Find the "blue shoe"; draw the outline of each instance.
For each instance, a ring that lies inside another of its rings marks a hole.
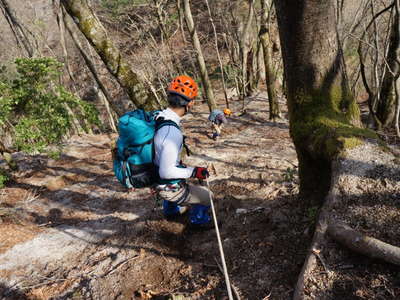
[[[211,229],[213,228],[213,224],[212,224],[210,215],[208,213],[210,206],[203,205],[199,204],[196,204],[192,205],[189,211],[189,226],[194,229]]]
[[[168,218],[172,218],[183,214],[187,212],[188,208],[187,206],[181,206],[173,202],[167,201],[168,200],[163,200],[163,212],[165,217]]]
[[[216,133],[213,133],[213,136],[212,137],[214,141],[217,140],[218,136],[220,136]]]

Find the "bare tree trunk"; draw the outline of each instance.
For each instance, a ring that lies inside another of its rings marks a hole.
[[[398,78],[397,79],[395,83],[396,104],[396,108],[395,123],[395,127],[397,136],[400,138],[400,130],[399,126],[400,116],[400,82]]]
[[[354,16],[353,21],[350,27],[347,31],[348,32],[344,33],[341,42],[344,51],[346,50],[349,39],[348,39],[354,32],[362,22],[363,18],[365,17],[365,13],[366,3],[369,0],[361,0]],[[338,17],[337,21],[338,25],[340,25],[342,21],[342,17],[341,16],[342,12],[340,12],[340,17]],[[339,0],[337,1],[337,5],[338,9],[340,7]]]
[[[383,127],[389,127],[393,122],[396,114],[395,97],[395,88],[394,86],[396,79],[399,75],[400,67],[398,59],[400,56],[400,29],[399,0],[395,0],[395,12],[393,17],[390,35],[390,40],[388,50],[386,57],[386,63],[387,61],[386,69],[381,88],[379,92],[379,100],[376,115]]]
[[[217,34],[215,25],[213,20],[211,11],[208,0],[205,0],[207,7],[210,21],[213,28],[214,38],[215,47],[220,68],[221,72],[221,79],[223,87],[224,97],[225,97],[226,107],[229,108],[229,102],[227,94],[227,90],[225,80],[225,76],[224,67],[221,58],[218,46],[218,36]]]
[[[179,21],[178,19],[178,24],[181,34],[182,38],[185,44],[187,42],[186,39],[185,33],[184,31],[184,27],[183,23],[184,23],[183,17],[183,13],[181,5],[181,0],[177,0],[177,5],[178,15]]]
[[[254,4],[254,0],[248,0],[249,7],[248,8],[248,13],[245,25],[243,26],[243,30],[240,39],[240,43],[241,77],[241,97],[243,101],[247,94],[248,86],[249,85],[247,73],[248,64],[247,59],[248,61],[248,54],[250,50],[250,33],[251,25],[253,21],[254,14],[254,10],[253,6]]]
[[[161,34],[161,44],[163,49],[165,45],[168,49],[168,53],[172,56],[174,56],[174,50],[171,45],[170,38],[170,34],[168,30],[167,21],[167,14],[164,8],[167,0],[153,0],[154,5],[156,10],[157,19],[159,27]],[[177,60],[176,62],[172,64],[172,68],[166,64],[166,69],[171,73],[169,78],[173,77],[172,73],[175,71],[179,74],[183,73],[182,62],[181,60]],[[162,54],[160,50],[160,44],[154,37],[154,35],[149,32],[151,38],[154,43],[154,50],[158,52],[162,58]],[[151,90],[158,102],[161,103],[158,98],[157,94],[154,94],[153,84],[151,82],[151,76],[144,79],[148,83]],[[178,4],[178,14],[180,14],[180,3],[176,3]],[[183,38],[185,33],[182,30]],[[180,27],[180,24],[178,20],[178,27]]]
[[[275,87],[275,80],[276,82],[275,74],[271,66],[271,54],[269,45],[268,28],[268,0],[261,0],[262,13],[261,22],[261,26],[259,36],[262,45],[265,71],[265,78],[267,90],[269,105],[269,119],[275,121],[276,118],[280,118],[280,110],[278,100],[276,96]]]
[[[59,27],[60,35],[60,42],[62,47],[65,64],[68,74],[72,82],[75,83],[75,81],[71,67],[69,63],[68,54],[65,39],[65,29],[63,19],[63,8],[59,2],[53,3],[56,4],[55,10],[57,11],[57,22]]]
[[[149,87],[155,98],[160,106],[161,107],[163,106],[161,102],[161,101],[158,96],[155,88],[152,82],[144,75],[143,75]]]
[[[238,35],[239,33],[237,29],[234,29],[239,27],[235,14],[233,11],[233,4],[228,7],[228,8],[231,19],[224,18],[222,21],[222,25],[224,26],[224,31],[225,31],[222,35],[227,50],[229,55],[229,61],[228,65],[229,67],[228,71],[227,76],[232,82],[232,79],[235,83],[234,88],[235,86],[236,93],[239,97],[239,99],[242,98],[239,83],[240,69],[241,71],[240,62],[240,56],[239,52],[240,46],[239,47],[240,39]]]
[[[125,90],[136,107],[151,110],[160,108],[153,94],[146,91],[142,82],[137,73],[133,71],[118,49],[114,45],[103,26],[88,4],[86,0],[61,0],[61,2],[76,22],[80,30],[91,43],[103,61],[110,72],[117,80]]]
[[[127,107],[126,109],[121,109],[113,102],[113,98],[108,91],[99,77],[97,73],[96,67],[93,61],[93,53],[91,50],[91,44],[87,41],[88,46],[89,54],[86,53],[83,48],[80,44],[78,38],[74,37],[75,43],[78,43],[80,47],[80,51],[91,73],[97,84],[98,88],[96,90],[98,97],[103,100],[108,116],[110,124],[111,131],[118,132],[117,127],[115,121],[116,118],[121,115],[130,108]],[[65,19],[65,14],[64,17]]]
[[[93,77],[103,94],[107,103],[106,107],[110,120],[111,129],[115,130],[116,128],[113,116],[111,109],[119,115],[122,115],[125,111],[120,109],[112,102],[112,98],[108,91],[98,76],[96,68],[89,55],[85,51],[82,46],[78,38],[75,33],[74,28],[75,24],[70,20],[69,16],[64,15],[63,17],[64,23],[67,29],[75,44],[83,58]]]
[[[377,111],[377,106],[381,101],[382,91],[385,76],[390,76],[386,73],[390,71],[386,64],[387,62],[387,58],[382,56],[380,49],[382,48],[379,42],[380,39],[387,40],[384,38],[378,37],[377,18],[383,14],[393,9],[395,3],[393,3],[376,13],[375,12],[375,6],[373,1],[368,4],[372,14],[372,20],[365,26],[364,31],[360,39],[359,45],[357,50],[358,52],[360,63],[360,73],[363,84],[368,95],[368,104],[372,126],[382,127],[381,119],[384,117],[378,118]],[[365,37],[368,37],[368,33],[371,26],[373,26],[373,47],[371,47],[369,43],[365,41]],[[372,56],[371,60],[372,60],[371,74],[368,78],[367,71],[368,63],[367,59],[368,55]],[[389,54],[390,53],[389,48],[384,52]],[[369,47],[363,47],[365,42]],[[385,110],[383,107],[381,111]],[[383,46],[385,49],[387,46]],[[391,34],[392,30],[390,30]]]
[[[234,5],[229,5],[229,14],[231,18],[229,19],[224,18],[222,21],[223,27],[224,25],[225,31],[223,37],[227,47],[230,59],[232,65],[239,65],[240,57],[239,48],[240,40],[239,36],[241,24],[239,24],[237,17],[234,10]]]
[[[228,52],[230,60],[230,62],[232,65],[236,64],[236,58],[235,53],[237,52],[231,38],[229,41],[226,33],[223,33],[223,36],[224,42]],[[225,26],[227,27],[226,23],[224,21]]]
[[[153,0],[154,5],[156,9],[157,20],[158,22],[161,33],[161,40],[163,44],[164,42],[164,40],[168,40],[168,36],[167,31],[165,24],[165,21],[163,17],[163,6],[165,3],[165,1],[161,0]]]
[[[210,79],[209,79],[207,70],[199,39],[194,24],[190,6],[190,0],[184,0],[184,11],[186,23],[193,43],[193,45],[196,51],[196,56],[200,71],[201,78],[207,99],[207,101],[210,111],[217,108],[215,101]]]
[[[247,65],[247,75],[246,75],[248,83],[248,87],[246,92],[246,96],[251,96],[256,92],[258,84],[257,77],[256,61],[257,59],[257,42],[254,41],[250,47],[250,50],[248,54]]]
[[[261,79],[265,77],[263,74],[264,68],[263,54],[261,41],[259,39],[257,42],[256,65],[256,79],[257,83],[259,83]]]
[[[34,47],[32,46],[30,41],[25,32],[25,30],[20,23],[11,8],[7,0],[0,0],[0,5],[3,11],[3,13],[12,30],[15,37],[18,45],[22,44],[29,57],[32,57],[34,54]]]

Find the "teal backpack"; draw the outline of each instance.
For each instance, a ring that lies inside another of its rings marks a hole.
[[[118,128],[119,134],[113,156],[113,167],[114,173],[118,180],[127,188],[140,188],[150,186],[159,181],[158,171],[153,162],[154,154],[154,150],[153,139],[157,130],[167,125],[172,125],[180,130],[180,127],[173,121],[160,118],[156,121],[155,118],[159,111],[153,111],[147,112],[141,109],[128,112],[119,118]]]

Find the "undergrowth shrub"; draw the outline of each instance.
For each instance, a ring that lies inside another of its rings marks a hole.
[[[0,169],[0,189],[4,188],[6,183],[8,183],[6,182],[10,180],[8,179],[10,179],[8,175],[4,170]]]
[[[82,100],[65,89],[58,81],[62,64],[54,59],[47,58],[19,58],[14,61],[16,71],[11,76],[9,71],[13,66],[0,68],[0,128],[7,127],[13,134],[14,149],[29,152],[43,152],[47,146],[61,142],[64,137],[68,135],[73,125],[74,119],[78,121],[85,131],[93,124],[99,125],[98,113],[94,106]]]
[[[109,10],[114,17],[118,15],[125,10],[131,6],[135,6],[148,5],[149,0],[101,0],[100,5],[101,3],[101,6]]]

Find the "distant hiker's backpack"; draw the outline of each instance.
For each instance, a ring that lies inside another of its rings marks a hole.
[[[215,109],[216,110],[212,110],[208,118],[208,120],[212,122],[216,122],[216,120],[217,116],[222,114],[223,116],[223,112],[221,110]]]
[[[162,127],[168,125],[174,126],[180,129],[176,123],[170,120],[155,121],[155,117],[159,111],[155,111],[147,112],[141,109],[129,112],[120,117],[118,125],[119,135],[113,155],[113,169],[116,177],[123,185],[129,188],[139,188],[149,186],[157,182],[158,178],[158,173],[153,162],[154,151],[153,140],[156,131]]]

